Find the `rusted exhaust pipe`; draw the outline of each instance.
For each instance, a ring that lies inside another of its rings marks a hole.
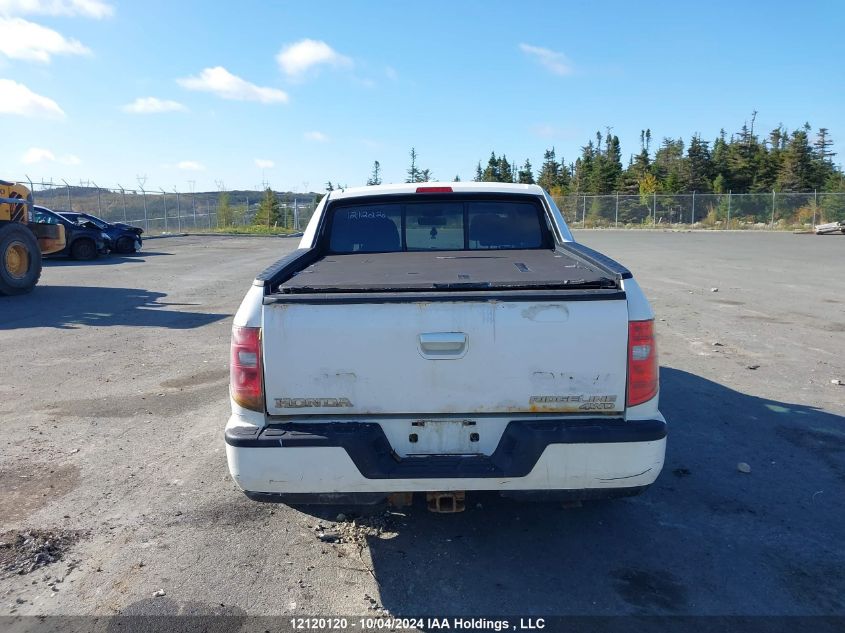
[[[427,506],[429,511],[437,513],[455,513],[465,511],[465,491],[458,491],[456,492],[427,492],[426,495]]]

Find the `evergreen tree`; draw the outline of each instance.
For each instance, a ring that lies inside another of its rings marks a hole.
[[[481,181],[486,182],[501,182],[501,178],[500,161],[493,151],[491,154],[486,167],[483,171]]]
[[[421,171],[417,166],[417,155],[414,147],[411,147],[410,154],[411,162],[407,172],[406,183],[414,183],[421,182],[422,175]]]
[[[591,139],[586,146],[582,147],[582,153],[575,163],[575,169],[573,181],[574,188],[576,192],[585,193],[591,193],[595,191],[596,181],[595,175],[596,155],[596,148]]]
[[[254,220],[254,224],[268,227],[277,226],[281,218],[280,205],[276,195],[269,186],[265,190]],[[333,189],[327,189],[330,191]]]
[[[783,154],[788,136],[782,125],[780,125],[769,133],[768,138],[762,149],[762,155],[759,161],[757,180],[759,191],[771,191],[777,188],[777,181]]]
[[[218,226],[226,227],[233,226],[234,222],[234,210],[230,202],[229,192],[221,191],[218,198],[217,213],[217,222]]]
[[[650,130],[641,130],[640,137],[640,152],[629,162],[628,173],[625,179],[629,186],[633,185],[637,191],[639,187],[639,182],[651,168],[651,163],[649,150],[651,135]]]
[[[750,128],[746,122],[728,145],[726,158],[728,170],[726,177],[730,191],[750,191],[757,188],[759,178],[758,174],[762,165],[759,142],[753,131],[753,122],[757,112],[752,115],[752,124]]]
[[[666,193],[678,193],[683,190],[687,178],[686,173],[686,166],[683,156],[684,142],[680,139],[664,138],[661,147],[657,150],[652,168],[652,172],[658,181],[658,191]]]
[[[832,162],[832,158],[837,153],[832,151],[833,142],[830,138],[828,128],[821,127],[818,131],[816,139],[813,144],[814,150],[818,159],[824,163]]]
[[[845,221],[845,195],[839,196],[823,196],[821,199],[821,222]],[[827,179],[823,188],[825,192],[845,194],[845,175],[840,171],[834,171]]]
[[[594,173],[593,177],[594,185],[594,193],[607,194],[618,190],[622,173],[621,154],[621,149],[619,140],[617,136],[611,136],[609,130],[605,139],[605,148],[604,153],[599,152],[598,160],[594,167]]]
[[[506,155],[503,154],[499,161],[499,182],[505,182],[509,183],[514,182],[514,177],[513,168],[507,160]]]
[[[619,189],[620,193],[627,195],[636,195],[639,191],[639,180],[640,176],[637,168],[635,168],[634,157],[630,155],[628,165],[621,175],[620,180]]]
[[[718,138],[714,141],[711,165],[712,165],[713,183],[712,188],[715,193],[726,193],[728,189],[728,178],[729,174],[728,157],[728,145],[726,141],[726,134],[724,129],[722,129]]]
[[[533,173],[533,169],[529,159],[526,159],[524,164],[522,168],[518,171],[517,177],[517,181],[522,184],[535,184]]]
[[[835,174],[836,170],[832,160],[836,153],[832,150],[833,142],[829,135],[829,130],[826,128],[819,128],[815,141],[813,143],[813,173],[812,184],[814,189],[823,188],[831,176]]]
[[[694,134],[691,139],[687,152],[687,163],[685,187],[686,191],[708,192],[711,190],[712,174],[711,158],[708,143],[701,139],[700,135]]]
[[[367,181],[367,186],[371,186],[378,185],[382,184],[382,180],[380,174],[380,163],[376,160],[373,164],[373,169],[370,177]]]
[[[454,178],[453,182],[461,182],[461,178],[460,177],[457,173]]]
[[[537,179],[537,184],[550,193],[556,188],[560,186],[561,176],[561,164],[557,161],[554,146],[544,152],[544,158]]]
[[[476,170],[475,176],[473,180],[476,182],[482,182],[483,180],[483,172],[482,170],[480,160],[477,165]]]
[[[330,181],[327,181],[326,185],[325,186],[325,190],[329,192],[333,191],[336,188],[332,185],[334,184]]]
[[[808,140],[807,129],[801,129],[793,132],[784,151],[778,175],[777,185],[780,191],[805,191],[812,188],[813,164],[813,155]]]

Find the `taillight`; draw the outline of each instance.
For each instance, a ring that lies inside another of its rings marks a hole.
[[[230,390],[231,396],[236,403],[244,408],[256,411],[264,411],[262,372],[261,345],[261,328],[233,326],[231,342],[230,377]]]
[[[416,193],[452,193],[453,191],[452,186],[421,186],[416,188]]]
[[[629,407],[641,404],[651,399],[657,394],[659,381],[658,374],[658,362],[653,320],[645,321],[629,321],[628,351],[628,382],[627,403]]]

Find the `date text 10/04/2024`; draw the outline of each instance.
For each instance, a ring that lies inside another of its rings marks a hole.
[[[312,630],[321,631],[355,629],[364,631],[375,630],[401,630],[405,629],[483,631],[503,631],[512,630],[527,631],[544,629],[546,624],[544,618],[519,618],[516,622],[483,618],[438,618],[434,617],[416,618],[390,618],[372,617],[350,618],[329,618],[299,617],[290,619],[292,630]]]

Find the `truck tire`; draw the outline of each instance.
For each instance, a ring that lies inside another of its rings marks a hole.
[[[30,292],[38,282],[42,269],[42,257],[36,237],[27,226],[17,223],[0,224],[0,294],[9,295],[18,295]]]
[[[89,239],[85,238],[76,240],[71,247],[71,258],[78,260],[92,260],[97,258],[99,254],[95,243]]]

